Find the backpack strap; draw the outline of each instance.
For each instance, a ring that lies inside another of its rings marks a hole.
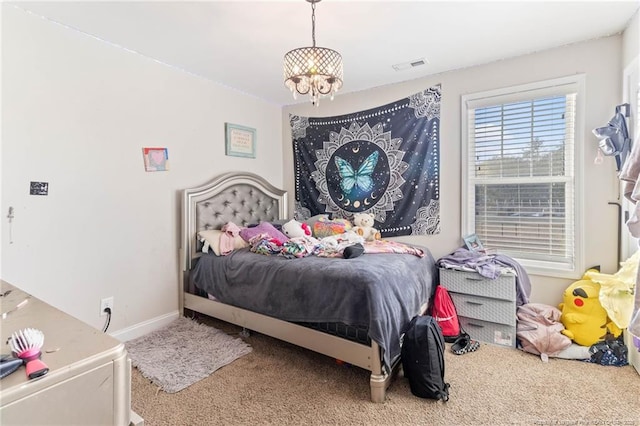
[[[444,390],[438,391],[438,398],[444,402],[447,402],[449,399],[449,391],[450,385],[449,383],[445,383]]]

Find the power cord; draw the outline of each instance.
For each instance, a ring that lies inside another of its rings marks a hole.
[[[107,307],[103,311],[107,313],[107,316],[106,323],[102,331],[103,331],[104,334],[107,330],[109,326],[111,317],[111,308]]]

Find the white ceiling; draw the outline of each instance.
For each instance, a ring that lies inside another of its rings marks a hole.
[[[386,1],[324,0],[316,5],[316,45],[336,49],[342,54],[344,65],[344,85],[340,93],[348,93],[485,63],[622,32],[640,5],[638,0],[614,1]],[[311,4],[303,0],[273,1],[236,1],[78,2],[11,2],[15,6],[157,60],[279,105],[296,103],[283,83],[282,57],[290,49],[311,45]],[[427,59],[428,65],[396,72],[391,65],[413,61],[422,58]]]

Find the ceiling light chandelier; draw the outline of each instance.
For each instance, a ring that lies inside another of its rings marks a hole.
[[[315,4],[322,0],[305,0],[312,4],[312,47],[303,47],[292,50],[284,55],[284,70],[285,84],[292,92],[295,100],[297,93],[304,95],[309,93],[312,104],[318,106],[319,98],[331,94],[331,100],[341,87],[343,82],[343,67],[341,54],[334,50],[316,46],[315,35]]]

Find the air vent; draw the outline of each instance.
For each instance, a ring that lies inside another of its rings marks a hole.
[[[393,65],[392,67],[397,71],[401,71],[417,67],[424,65],[425,65],[429,62],[424,58],[420,58],[415,60],[404,63],[398,64]]]

